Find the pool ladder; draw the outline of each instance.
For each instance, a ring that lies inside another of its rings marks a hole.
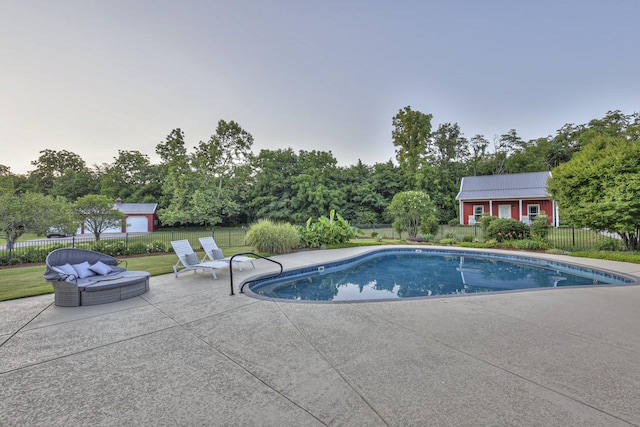
[[[254,252],[244,252],[235,254],[231,257],[229,261],[230,277],[230,284],[231,290],[230,295],[234,296],[233,274],[233,270],[232,266],[234,257],[238,256],[247,255],[252,255],[259,258],[263,259],[276,264],[280,266],[280,271],[277,273],[272,275],[251,280],[244,282],[240,288],[240,293],[243,293],[244,286],[255,281],[278,277],[283,273],[283,265],[277,261],[264,256],[258,254]]]

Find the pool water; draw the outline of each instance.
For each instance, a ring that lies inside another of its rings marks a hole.
[[[412,251],[376,254],[348,263],[316,269],[288,277],[256,283],[250,286],[252,292],[263,297],[303,301],[347,301],[393,299],[479,293],[537,288],[579,286],[587,286],[597,284],[617,284],[629,282],[624,278],[555,263],[550,268],[537,260],[535,265],[525,262],[477,256],[472,254],[456,255],[437,255]]]

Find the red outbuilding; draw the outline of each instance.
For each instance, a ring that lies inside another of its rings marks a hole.
[[[551,172],[541,172],[463,177],[461,183],[459,192],[455,199],[459,201],[460,225],[472,225],[477,223],[484,214],[504,218],[512,218],[529,224],[537,216],[541,214],[547,215],[549,222],[555,226],[559,226],[559,221],[557,205],[550,197],[546,189],[547,181],[551,176]]]

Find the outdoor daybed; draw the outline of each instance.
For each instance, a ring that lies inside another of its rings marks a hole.
[[[142,271],[129,271],[125,268],[119,266],[120,261],[111,256],[88,250],[72,248],[63,248],[52,251],[46,258],[46,270],[43,278],[54,285],[55,299],[55,305],[65,307],[102,304],[131,298],[146,293],[149,289],[149,281],[150,273]]]

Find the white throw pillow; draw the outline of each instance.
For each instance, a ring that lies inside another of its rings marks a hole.
[[[77,271],[78,277],[80,279],[88,277],[93,276],[97,273],[91,270],[90,265],[87,261],[84,262],[79,264],[75,264],[71,266]]]
[[[106,275],[113,271],[113,269],[108,265],[100,261],[99,261],[91,265],[90,269],[94,272],[99,275]]]

